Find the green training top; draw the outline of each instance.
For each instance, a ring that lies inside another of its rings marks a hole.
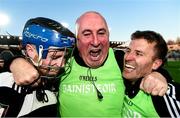
[[[125,95],[125,98],[123,108],[122,116],[125,117],[137,118],[150,117],[159,117],[159,116],[156,111],[153,104],[152,100],[151,95],[150,95],[146,93],[141,90],[139,90],[138,94],[133,98],[132,99],[127,96],[129,95]]]
[[[60,111],[60,115],[63,117],[71,116],[72,117],[95,117],[99,116],[104,117],[111,117],[109,116],[121,117],[122,105],[123,105],[124,97],[124,91],[125,91],[121,73],[120,68],[119,68],[115,58],[113,50],[110,47],[108,57],[104,65],[96,69],[90,69],[86,67],[81,66],[76,62],[74,58],[72,58],[72,69],[70,74],[60,83],[58,99],[60,103],[59,107]],[[97,89],[102,93],[103,99],[99,100],[97,96],[97,92],[95,87],[96,85]],[[94,81],[94,86],[93,84]]]

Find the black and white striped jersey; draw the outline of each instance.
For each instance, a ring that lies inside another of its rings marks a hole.
[[[37,90],[34,90],[28,93],[24,87],[16,85],[13,78],[12,73],[6,72],[0,74],[0,117],[22,117],[20,116],[27,117],[55,117],[57,114],[57,104],[56,106],[57,100],[56,95],[52,92],[48,90],[44,90],[45,96],[46,96],[46,100],[39,101],[37,98]]]
[[[163,97],[157,96],[152,96],[152,98],[154,105],[155,108],[160,117],[180,117],[180,84],[172,82],[173,83],[168,83],[168,90],[164,96]]]

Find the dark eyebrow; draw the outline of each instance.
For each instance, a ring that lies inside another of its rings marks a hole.
[[[139,53],[144,54],[144,52],[139,50],[134,50]]]
[[[128,46],[127,48],[126,46],[125,51],[130,50],[131,50]]]

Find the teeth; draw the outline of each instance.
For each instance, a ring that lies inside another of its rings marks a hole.
[[[127,64],[125,64],[125,67],[133,69],[135,69],[135,67],[131,65]]]

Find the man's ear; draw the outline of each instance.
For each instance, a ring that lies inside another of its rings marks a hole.
[[[155,61],[153,63],[152,69],[155,70],[157,70],[162,64],[162,59],[155,59]]]
[[[34,60],[36,63],[38,59],[38,54],[36,50],[35,46],[31,45],[32,44],[27,44],[26,47],[26,51],[28,56]]]

